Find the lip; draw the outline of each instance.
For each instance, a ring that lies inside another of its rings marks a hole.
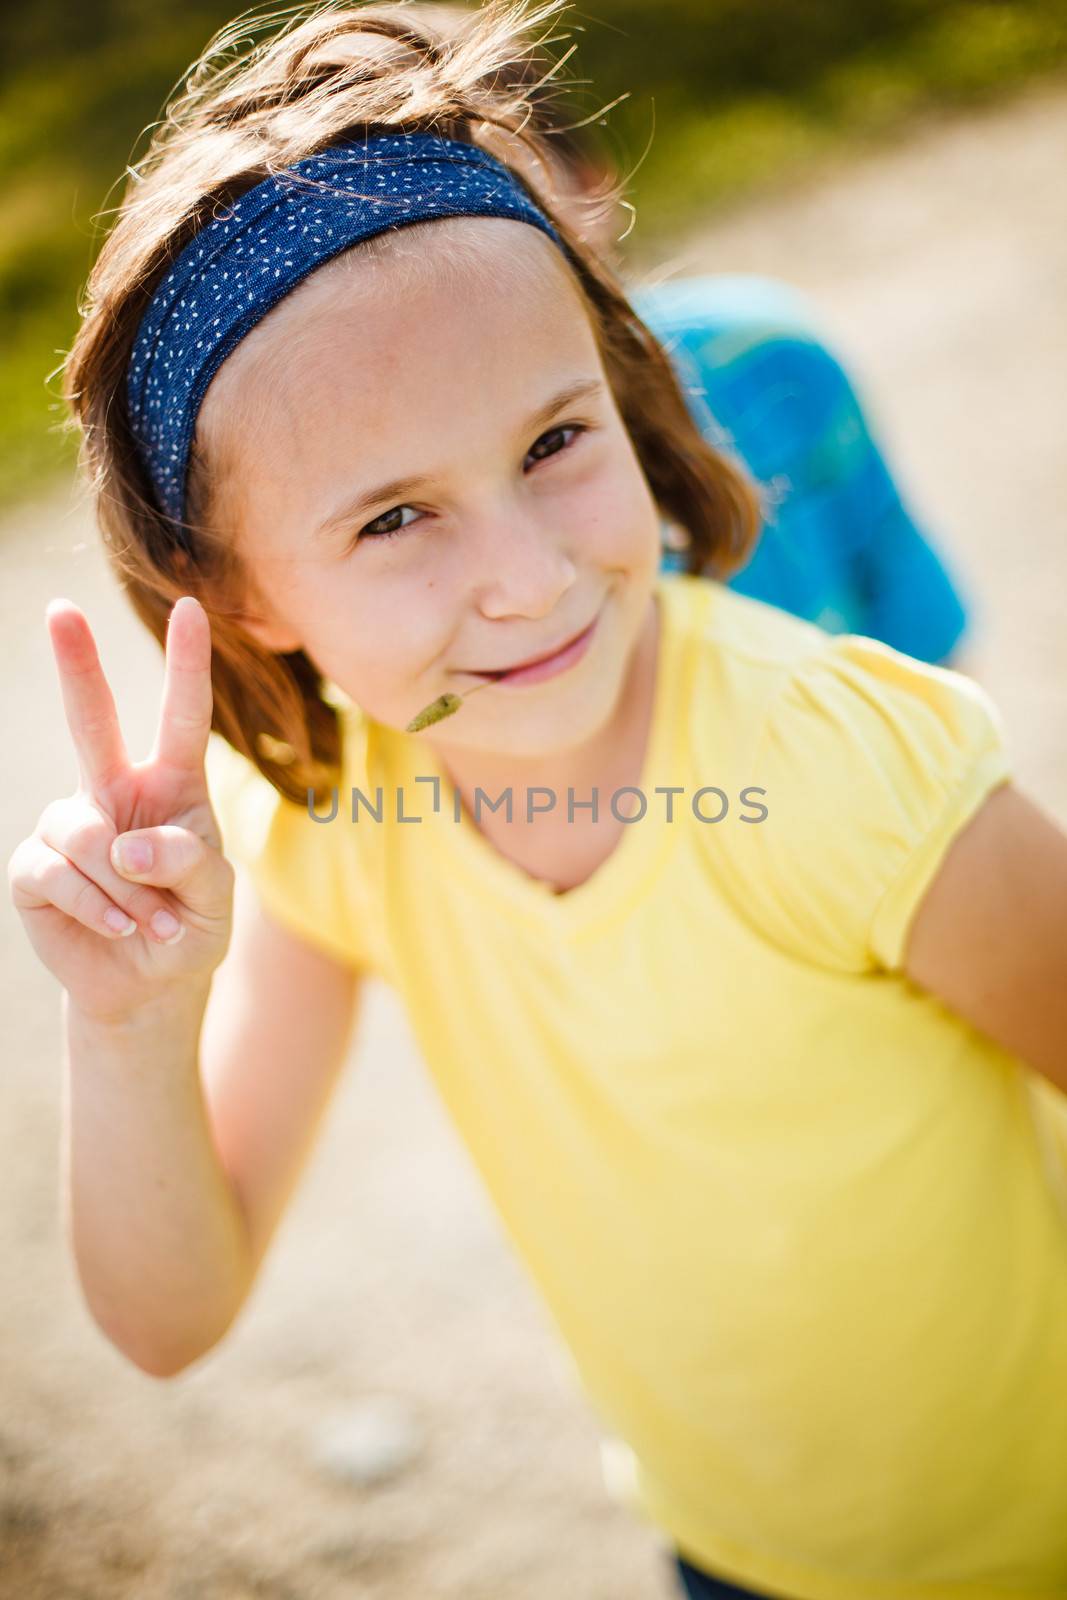
[[[498,672],[477,673],[473,674],[482,681],[512,684],[538,682],[562,672],[578,661],[585,652],[596,628],[600,615],[599,611],[588,626],[556,651],[513,668]]]

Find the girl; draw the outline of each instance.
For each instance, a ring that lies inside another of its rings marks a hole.
[[[572,1354],[591,1404],[623,1451],[634,1502],[669,1538],[688,1592],[828,1600],[1051,1600],[1067,1591],[1067,836],[1012,784],[999,713],[974,682],[853,634],[834,635],[726,587],[759,526],[753,485],[697,433],[669,362],[581,234],[559,216],[535,95],[515,92],[504,69],[560,6],[490,7],[455,47],[440,47],[397,6],[317,9],[241,56],[225,35],[158,132],[95,268],[67,375],[110,556],[138,613],[166,649],[158,736],[147,761],[130,762],[86,618],[64,601],[47,618],[81,775],[76,794],[51,803],[11,859],[12,892],[34,946],[65,990],[67,1097],[64,1150],[72,1245],[88,1305],[107,1337],[146,1373],[169,1377],[206,1355],[238,1317],[302,1167],[341,1064],[366,974],[396,985],[441,1095]],[[688,571],[659,572],[662,522],[687,532]]]

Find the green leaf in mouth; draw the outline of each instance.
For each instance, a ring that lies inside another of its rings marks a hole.
[[[469,696],[497,681],[498,677],[494,676],[475,686],[462,696],[449,692],[443,694],[420,711],[407,726],[405,732],[415,733],[455,713]]]
[[[462,702],[461,698],[453,693],[445,693],[420,711],[406,727],[406,732],[415,733],[457,712]]]

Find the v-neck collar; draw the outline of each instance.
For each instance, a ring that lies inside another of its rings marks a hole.
[[[415,774],[440,780],[441,814],[425,820],[440,829],[444,845],[435,859],[477,876],[481,888],[522,917],[539,919],[561,934],[575,931],[618,913],[665,862],[678,828],[666,824],[665,798],[655,789],[679,782],[681,725],[677,701],[686,694],[687,664],[682,623],[691,596],[682,590],[699,579],[661,571],[655,580],[660,612],[652,709],[638,786],[646,800],[645,816],[627,825],[612,851],[583,882],[559,893],[502,853],[478,829],[464,806],[455,821],[454,786],[430,746],[368,718],[367,765],[372,789],[380,783],[387,792],[400,785],[407,794],[420,794],[413,782]],[[599,796],[601,806],[610,804],[610,796]]]

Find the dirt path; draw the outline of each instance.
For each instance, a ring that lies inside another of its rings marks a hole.
[[[666,1600],[675,1593],[660,1536],[611,1502],[601,1483],[596,1426],[571,1381],[566,1359],[427,1083],[391,994],[372,985],[348,1071],[316,1154],[241,1323],[218,1353],[172,1384],[144,1378],[105,1342],[84,1310],[69,1261],[58,1206],[59,1053],[56,989],[35,961],[4,897],[2,978],[8,1033],[0,1119],[0,1251],[6,1307],[0,1326],[0,1590],[1,1600],[283,1600],[409,1600]],[[971,660],[1003,708],[1022,784],[1067,824],[1067,283],[1067,94],[1059,92],[973,118],[931,126],[902,148],[833,172],[776,205],[761,204],[693,238],[679,264],[687,271],[756,271],[789,278],[811,293],[856,371],[902,480],[968,581],[978,620]],[[2,804],[4,857],[74,774],[41,616],[51,595],[66,594],[85,606],[99,632],[132,751],[140,755],[152,736],[161,664],[106,576],[85,512],[63,493],[3,528],[4,720],[20,763]],[[345,1484],[316,1461],[318,1429],[370,1396],[394,1396],[421,1430],[422,1448],[406,1470],[373,1486]]]

